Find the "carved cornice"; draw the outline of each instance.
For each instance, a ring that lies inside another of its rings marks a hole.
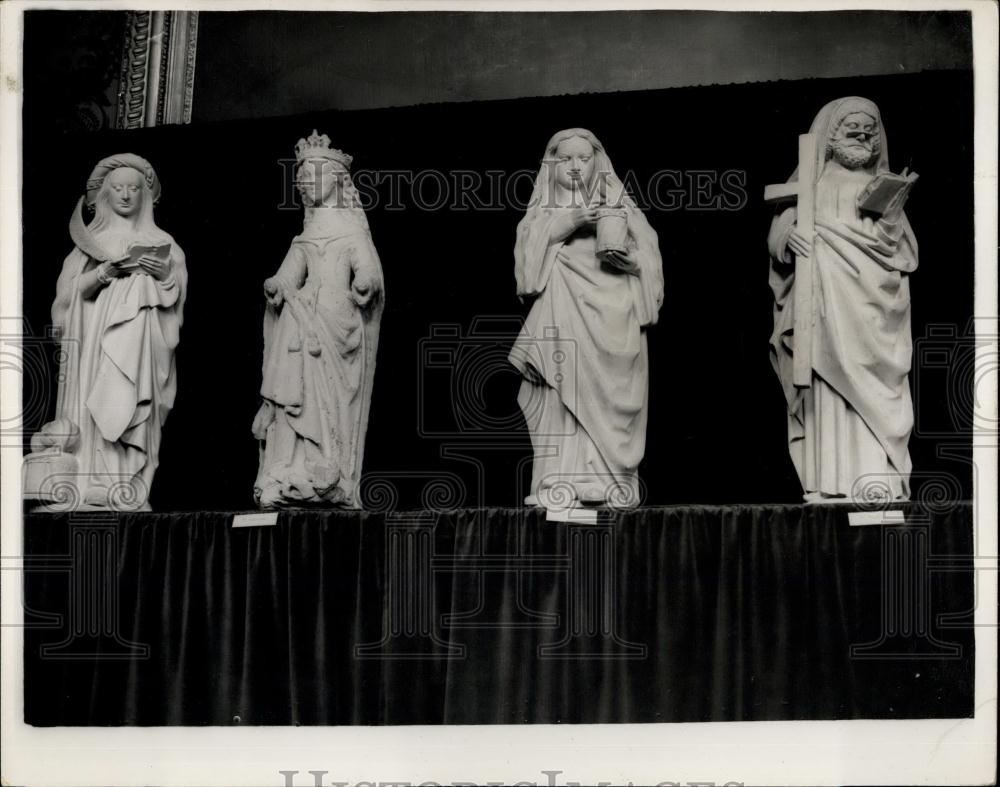
[[[149,47],[149,36],[150,12],[128,12],[123,50],[121,71],[118,95],[118,108],[116,119],[116,128],[137,128],[143,126]]]
[[[116,127],[125,129],[176,123],[190,123],[191,116],[197,43],[198,12],[182,11],[151,12],[129,11],[123,50]]]

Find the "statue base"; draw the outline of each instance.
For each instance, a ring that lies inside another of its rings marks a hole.
[[[45,512],[90,511],[150,511],[145,486],[139,476],[100,477],[100,484],[97,478],[80,473],[78,460],[75,455],[54,449],[25,455],[23,462],[23,501],[37,501],[41,504],[31,508],[32,511]]]
[[[78,462],[75,455],[56,450],[28,454],[23,461],[23,497],[27,500],[41,500],[59,507],[71,504],[79,495],[76,483],[78,471]]]

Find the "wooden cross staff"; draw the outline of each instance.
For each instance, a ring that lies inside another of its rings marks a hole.
[[[797,199],[796,230],[812,245],[815,232],[815,199],[817,151],[816,134],[803,134],[799,137],[797,182],[765,186],[764,201],[772,204]],[[812,378],[812,341],[814,314],[813,291],[813,261],[811,257],[800,257],[796,254],[794,289],[793,372],[793,384],[798,387],[810,387]]]

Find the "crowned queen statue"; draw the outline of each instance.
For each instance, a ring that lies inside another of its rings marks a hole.
[[[305,206],[303,232],[294,238],[286,257],[275,274],[264,282],[265,300],[262,402],[253,423],[253,433],[260,442],[259,468],[253,497],[261,508],[325,505],[359,509],[358,491],[384,295],[383,275],[367,222],[349,173],[352,157],[330,146],[330,138],[316,132],[296,144],[296,184]]]

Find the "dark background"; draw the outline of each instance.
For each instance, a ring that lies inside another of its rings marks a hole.
[[[717,12],[713,11],[630,10],[558,12],[199,12],[192,118],[193,123],[279,116],[322,109],[353,110],[432,103],[671,88],[686,86],[972,69],[971,14],[966,11]],[[119,83],[128,13],[124,11],[36,10],[25,12],[25,85],[33,119],[64,131],[117,127],[118,100],[125,87]]]
[[[972,76],[965,71],[715,86],[348,111],[115,132],[60,134],[39,119],[26,89],[24,123],[24,314],[37,345],[25,358],[25,418],[28,435],[53,415],[56,355],[44,337],[57,274],[71,246],[66,225],[91,169],[101,157],[128,150],[151,160],[164,186],[156,220],[186,251],[191,280],[177,361],[178,400],[167,422],[151,501],[155,510],[249,508],[258,457],[249,426],[257,407],[262,346],[262,281],[276,269],[301,223],[301,209],[278,209],[289,188],[290,170],[278,162],[292,156],[296,140],[317,128],[355,157],[354,170],[536,170],[547,137],[560,128],[584,125],[602,140],[619,175],[631,172],[643,186],[657,170],[746,171],[747,204],[740,210],[647,211],[659,235],[667,288],[658,326],[649,330],[651,377],[646,458],[639,469],[651,503],[793,502],[801,494],[786,447],[784,403],[767,355],[772,313],[765,239],[771,215],[761,198],[765,184],[784,181],[796,165],[796,140],[826,101],[851,93],[873,99],[882,111],[893,170],[909,166],[922,176],[906,208],[920,245],[920,269],[911,277],[917,430],[911,443],[917,492],[925,481],[944,483],[952,496],[971,497],[970,442],[964,430],[971,379],[961,375],[962,335],[973,309]],[[367,213],[385,274],[387,293],[365,458],[369,503],[375,484],[390,484],[400,507],[425,506],[433,479],[450,478],[459,491],[447,499],[453,505],[517,505],[526,488],[530,448],[515,400],[519,378],[502,360],[527,309],[515,297],[511,255],[520,209],[422,211],[404,191],[402,211],[376,206]],[[441,324],[460,327],[453,368],[429,368],[422,362],[423,342]],[[929,326],[944,326],[932,363],[919,360]],[[506,319],[495,333],[470,335],[474,319]],[[520,179],[520,200],[530,193],[530,178]],[[445,451],[465,453],[471,461],[442,455]]]
[[[676,506],[619,512],[596,527],[546,522],[544,511],[523,508],[440,511],[419,520],[378,513],[323,510],[281,512],[274,527],[233,528],[228,512],[112,513],[90,517],[27,513],[24,553],[32,558],[25,576],[25,722],[34,725],[487,724],[742,721],[800,719],[967,718],[974,713],[975,659],[975,583],[965,555],[973,554],[973,503],[904,504],[907,527],[851,527],[841,506]],[[93,627],[91,605],[74,603],[90,584],[108,576],[106,603],[118,611],[117,620]],[[98,541],[115,545],[84,576],[61,568]],[[599,629],[572,623],[600,603],[614,615]],[[926,556],[953,556],[948,570],[929,570]],[[906,590],[918,583],[922,602],[908,603]],[[588,550],[611,529],[606,551]]]
[[[220,12],[199,14],[199,40],[192,122],[284,115],[324,108],[361,109],[429,103],[671,88],[682,86],[916,72],[939,69],[971,69],[971,15],[967,12],[832,11],[751,13],[686,10],[631,10],[556,12],[414,12],[398,13]]]
[[[797,503],[801,493],[786,450],[784,404],[767,355],[772,313],[765,240],[771,212],[760,200],[764,185],[785,180],[795,164],[796,139],[825,102],[847,94],[867,95],[882,107],[893,169],[910,166],[922,175],[907,209],[919,238],[922,266],[912,278],[916,428],[912,443],[917,503],[905,506],[908,528],[853,528],[840,507],[691,505],[643,509],[614,516],[617,634],[649,648],[648,659],[539,661],[537,645],[554,642],[562,630],[524,626],[526,614],[570,621],[570,579],[536,561],[570,555],[572,525],[539,526],[544,513],[521,508],[439,511],[432,518],[434,636],[468,648],[467,660],[360,660],[351,648],[382,638],[392,585],[390,545],[404,542],[385,512],[282,512],[276,527],[233,529],[225,512],[111,514],[91,520],[29,514],[25,526],[25,554],[36,558],[26,575],[25,720],[33,724],[326,724],[571,722],[964,717],[973,711],[972,581],[960,569],[931,573],[927,628],[882,645],[918,658],[849,658],[848,645],[875,641],[885,629],[883,571],[895,554],[882,534],[899,535],[901,579],[921,577],[920,556],[970,554],[973,508],[938,499],[972,496],[969,419],[975,346],[964,333],[973,306],[971,38],[968,13],[767,13],[628,12],[609,14],[200,14],[193,125],[113,133],[124,12],[27,13],[25,34],[24,193],[25,418],[28,435],[53,415],[57,348],[44,333],[61,261],[71,249],[66,222],[96,160],[126,150],[149,157],[164,183],[157,220],[187,251],[191,279],[178,362],[178,400],[166,428],[152,504],[158,510],[248,508],[258,459],[249,429],[260,384],[262,281],[275,270],[301,224],[301,209],[281,210],[295,141],[317,127],[355,157],[355,170],[532,172],[552,131],[581,124],[601,137],[618,172],[645,186],[656,171],[745,172],[748,202],[738,210],[648,210],[665,260],[666,302],[649,336],[651,367],[648,448],[641,470],[650,503]],[[526,308],[513,296],[512,249],[520,209],[425,212],[404,195],[402,211],[377,206],[368,213],[388,287],[362,490],[368,508],[519,505],[532,456],[515,399],[519,380],[504,358]],[[100,658],[45,657],[39,649],[66,636],[45,614],[73,618],[67,559],[95,531],[110,545],[104,566],[119,594],[118,636],[150,646],[149,658],[115,660],[121,642],[98,642]],[[450,363],[428,366],[428,337],[437,328],[434,357],[450,349]],[[478,628],[447,624],[447,612],[478,616]],[[944,659],[929,635],[961,649]]]

